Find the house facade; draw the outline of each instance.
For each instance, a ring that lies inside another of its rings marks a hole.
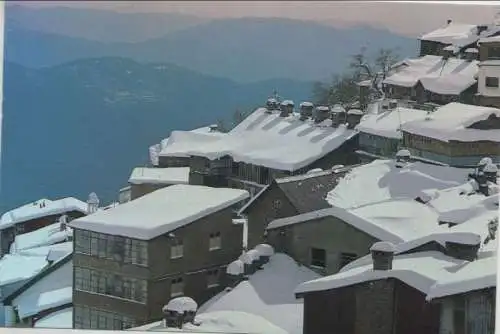
[[[224,273],[225,266],[239,256],[242,250],[242,226],[232,223],[233,210],[232,206],[248,196],[247,192],[232,190],[230,202],[222,199],[218,209],[209,213],[197,212],[195,220],[172,224],[175,228],[161,225],[158,229],[166,232],[157,232],[149,238],[123,232],[125,228],[118,222],[114,233],[84,229],[86,222],[77,220],[72,223],[75,230],[74,273],[74,289],[73,293],[74,313],[74,328],[111,329],[120,330],[159,320],[163,317],[162,308],[172,298],[185,295],[194,298],[200,305],[222,289],[220,279]],[[171,192],[181,187],[186,196],[193,196],[209,187],[175,185],[154,192],[106,211],[104,220],[111,222],[123,212],[145,205],[153,210],[149,203],[153,200],[158,199],[154,207],[168,217],[170,205],[172,210],[179,209],[178,205],[170,204],[162,194],[170,193],[174,197],[179,197]],[[148,209],[142,209],[144,217],[137,217],[146,227],[151,220],[164,219],[148,215]],[[213,201],[218,194],[209,190]]]
[[[500,77],[500,36],[487,38],[479,40],[479,56],[480,60],[479,67],[478,79],[477,104],[485,106],[490,106],[500,108],[500,87],[499,83]]]
[[[146,168],[136,167],[132,172],[129,179],[130,191],[130,200],[133,200],[159,189],[176,184],[189,184],[189,167],[179,167],[157,168]]]

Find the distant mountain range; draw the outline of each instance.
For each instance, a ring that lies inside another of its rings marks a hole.
[[[237,108],[246,109],[261,106],[276,87],[283,96],[299,101],[308,99],[311,91],[311,83],[284,79],[270,80],[248,84],[239,84],[228,79],[213,77],[170,64],[142,64],[126,58],[111,57],[79,60],[43,69],[31,69],[9,62],[5,64],[5,92],[2,147],[2,180],[1,209],[7,209],[43,197],[77,196],[85,200],[89,192],[94,191],[106,202],[116,199],[119,188],[126,185],[133,166],[144,165],[148,160],[148,147],[166,137],[175,129],[186,130],[214,123],[219,118],[229,118]]]
[[[124,25],[122,35],[128,35],[130,30],[141,29],[137,23],[144,19],[130,14],[131,19],[128,26],[120,14],[109,12],[95,16],[101,21],[109,18],[105,28],[98,24],[83,25],[84,19],[76,19],[74,24],[67,23],[70,19],[62,14],[80,10],[54,8],[31,14],[32,9],[22,9],[22,15],[15,10],[11,13],[7,10],[6,60],[30,67],[51,66],[81,58],[111,56],[127,57],[144,62],[168,62],[210,75],[227,78],[240,82],[250,82],[278,78],[287,78],[304,81],[329,79],[330,75],[344,71],[349,63],[351,55],[358,52],[362,45],[375,52],[380,48],[397,48],[398,54],[404,57],[417,55],[417,40],[393,34],[384,30],[367,27],[340,29],[313,22],[278,18],[270,19],[251,18],[220,20],[200,22],[195,19],[180,17],[175,21],[173,13],[168,19],[182,24],[174,24],[175,29],[165,30],[162,37],[145,40],[135,43],[122,43],[110,42],[111,36],[103,39],[109,42],[78,38],[73,36],[95,37],[98,31],[108,30],[115,40],[120,40],[119,31]],[[91,17],[95,11],[84,10],[82,18]],[[94,33],[76,33],[78,25],[81,31],[90,30]],[[60,28],[63,24],[71,27],[67,29]],[[142,31],[142,36],[149,35]]]

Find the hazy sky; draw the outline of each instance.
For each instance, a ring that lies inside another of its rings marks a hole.
[[[380,1],[253,1],[86,1],[15,1],[31,7],[58,6],[79,7],[111,10],[125,12],[173,12],[213,18],[223,18],[252,16],[261,17],[282,17],[320,21],[337,26],[345,26],[362,23],[385,27],[392,31],[412,36],[426,32],[431,28],[436,28],[444,24],[448,18],[457,22],[472,23],[486,23],[492,21],[496,13],[500,11],[500,1],[462,1],[463,4],[457,5],[452,2],[430,1],[414,3],[418,1],[400,1],[396,2]]]

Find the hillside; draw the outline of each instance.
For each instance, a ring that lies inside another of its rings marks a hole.
[[[351,55],[358,52],[361,46],[365,46],[374,51],[380,48],[398,48],[397,53],[404,57],[416,55],[417,45],[415,40],[393,34],[387,31],[366,27],[339,29],[311,22],[286,19],[268,19],[246,18],[213,21],[168,33],[163,37],[135,43],[105,43],[26,29],[26,26],[7,25],[6,42],[6,60],[30,67],[51,66],[81,58],[112,56],[122,56],[145,62],[168,62],[210,75],[228,78],[240,82],[252,82],[276,78],[288,78],[296,80],[327,80],[331,74],[343,72],[349,63]]]
[[[147,161],[148,147],[167,136],[172,129],[190,129],[212,123],[222,117],[230,117],[235,108],[250,108],[263,103],[276,87],[282,95],[300,100],[309,98],[311,83],[288,80],[271,80],[253,84],[239,84],[230,80],[205,75],[173,65],[165,64],[141,64],[129,59],[111,57],[80,60],[44,69],[31,69],[12,63],[5,63],[5,74],[4,133],[2,163],[2,189],[1,200],[5,209],[42,197],[75,196],[85,198],[90,191],[96,191],[103,200],[109,201],[116,198],[118,189],[125,185],[132,168]]]

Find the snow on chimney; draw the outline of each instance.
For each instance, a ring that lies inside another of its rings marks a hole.
[[[372,256],[373,264],[373,270],[392,270],[392,265],[395,249],[394,245],[389,242],[384,241],[373,244],[370,250]]]
[[[91,194],[90,192],[87,202],[88,206],[87,213],[90,214],[97,212],[97,211],[99,207],[99,199],[94,191]]]
[[[195,318],[198,306],[196,302],[192,298],[188,297],[178,297],[170,300],[162,309],[164,316],[164,323],[165,327],[176,328],[182,329],[183,325],[187,323],[193,323]]]

